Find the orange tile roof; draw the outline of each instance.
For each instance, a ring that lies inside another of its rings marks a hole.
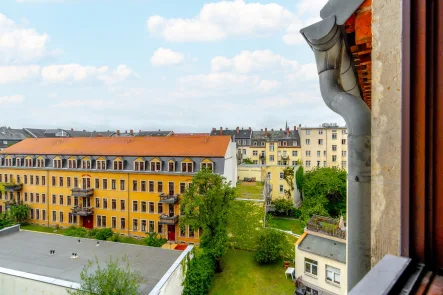
[[[86,138],[32,138],[26,139],[0,152],[0,154],[20,154],[43,155],[68,155],[115,156],[191,156],[214,157],[224,157],[231,138],[230,136],[219,136],[215,137],[207,136],[173,136],[171,137],[108,137]]]

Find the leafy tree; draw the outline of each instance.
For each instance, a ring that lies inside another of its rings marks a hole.
[[[188,261],[186,275],[185,279],[183,283],[184,288],[182,294],[183,295],[204,295],[208,294],[212,284],[212,280],[215,273],[215,263],[214,258],[210,255],[201,250],[196,253],[196,254],[192,260]]]
[[[284,233],[273,229],[263,229],[258,236],[257,241],[257,246],[254,254],[254,258],[258,263],[263,264],[271,263],[275,262],[283,257],[285,250],[291,246],[288,241]]]
[[[136,295],[141,294],[139,291],[139,287],[142,280],[141,275],[136,271],[131,270],[126,255],[120,263],[118,258],[114,260],[111,256],[107,262],[106,260],[106,267],[104,268],[100,265],[96,256],[95,262],[88,260],[88,264],[86,264],[80,274],[80,277],[82,281],[80,289],[76,290],[67,289],[68,294],[73,295],[89,295],[93,294],[100,295]]]
[[[290,188],[287,190],[285,190],[285,194],[288,199],[291,198],[292,198],[292,194],[294,190],[294,167],[293,167],[287,166],[289,167],[286,167],[282,170],[284,179]]]
[[[180,217],[180,227],[189,226],[196,228],[202,228],[202,234],[200,237],[200,247],[204,249],[205,253],[212,256],[217,262],[217,270],[221,271],[220,257],[226,252],[228,244],[228,235],[227,230],[228,214],[236,194],[235,188],[232,188],[228,182],[222,176],[213,173],[205,169],[203,169],[196,174],[193,178],[190,186],[184,193],[181,200],[182,211],[184,215]]]
[[[242,160],[242,163],[245,164],[255,164],[252,162],[254,161],[249,158],[246,158]]]
[[[144,240],[143,238],[144,243],[148,246],[156,247],[160,247],[167,242],[167,239],[163,238],[156,233],[154,232],[149,232],[151,233],[147,233],[147,237]]]
[[[304,177],[304,170],[302,166],[301,166],[297,169],[296,174],[296,181],[297,189],[298,189],[300,193],[300,197],[303,202],[303,195]]]
[[[279,213],[283,213],[282,212],[287,216],[289,216],[291,212],[295,209],[294,206],[293,201],[289,199],[280,198],[272,201],[272,204],[277,212]]]
[[[28,215],[31,208],[29,205],[22,203],[24,202],[16,203],[14,202],[10,207],[10,212],[11,216],[15,221],[19,223],[23,223],[27,221],[28,219]]]
[[[244,201],[234,200],[228,214],[228,225],[229,241],[231,246],[238,249],[249,250],[254,250],[257,237],[263,227],[264,213],[263,204],[251,201]]]
[[[336,217],[346,212],[346,180],[347,174],[345,170],[333,168],[317,168],[305,173],[303,189],[304,195],[303,204],[301,208],[303,220],[307,220],[314,214]]]

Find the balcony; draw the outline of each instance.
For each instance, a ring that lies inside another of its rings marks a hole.
[[[346,229],[344,223],[341,226],[339,220],[330,217],[326,217],[315,215],[306,223],[306,229],[313,232],[316,232],[331,236],[342,239],[346,239]]]
[[[93,215],[93,208],[91,207],[80,207],[76,206],[72,208],[72,211],[73,215],[84,216],[88,216]]]
[[[265,159],[266,157],[266,155],[264,154],[260,154],[259,158],[261,159]]]
[[[281,158],[281,160],[285,161],[289,161],[289,159],[290,159],[288,155],[284,156],[286,155],[282,155]]]
[[[72,196],[77,197],[89,197],[93,196],[94,192],[94,189],[92,188],[83,189],[76,187],[77,188],[72,188]]]
[[[160,201],[159,201],[160,203],[175,204],[177,203],[179,199],[178,195],[167,195],[163,193],[159,195]]]
[[[11,183],[8,183],[4,184],[4,187],[5,191],[21,191],[23,187],[23,184],[19,183],[20,184]]]
[[[161,216],[160,214],[160,219],[158,223],[161,224],[171,225],[175,225],[178,221],[178,215],[170,216],[163,214]]]

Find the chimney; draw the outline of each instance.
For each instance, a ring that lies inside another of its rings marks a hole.
[[[86,130],[83,130],[83,132],[86,132]]]
[[[299,124],[299,129],[301,126],[301,124]]]
[[[294,126],[294,131],[297,131],[297,126]]]
[[[213,126],[212,131],[215,131],[217,129],[214,127]]]
[[[290,130],[288,126],[286,129],[286,133],[289,134],[290,132]]]
[[[267,135],[267,128],[265,128],[265,138]]]
[[[251,131],[251,127],[249,127],[248,130]]]
[[[280,131],[282,131],[282,128],[280,128]]]
[[[73,127],[72,129],[71,127],[71,131],[74,131]]]
[[[236,133],[239,134],[239,127],[236,128]]]
[[[263,129],[260,130],[263,131]]]
[[[120,137],[120,130],[118,130],[116,132],[118,137],[119,135]]]
[[[271,130],[272,131],[274,131],[273,127]]]
[[[220,127],[220,135],[223,135],[223,129],[224,128]]]
[[[130,133],[131,137],[133,134],[133,130],[131,128]]]
[[[125,132],[126,135],[128,133],[126,129]]]

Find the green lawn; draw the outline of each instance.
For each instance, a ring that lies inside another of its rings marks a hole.
[[[271,265],[258,265],[253,259],[253,252],[241,250],[231,249],[227,253],[223,258],[223,272],[215,276],[211,290],[210,295],[244,295],[255,294],[266,295],[293,294],[295,289],[294,285],[290,279],[284,279],[284,273],[283,262],[279,262]]]
[[[237,185],[237,189],[239,193],[239,197],[241,198],[254,199],[263,199],[263,183],[261,182],[254,182],[256,183],[248,182],[241,182]]]
[[[30,225],[21,225],[20,228],[24,230],[36,231],[39,232],[52,233],[59,234],[63,234],[64,230],[64,229],[61,228],[57,229],[53,227],[44,226],[38,225],[28,224]]]
[[[291,231],[296,234],[303,234],[304,229],[303,228],[299,219],[285,219],[276,217],[272,217],[271,221],[267,222],[267,227],[271,227],[280,229],[282,230]]]

